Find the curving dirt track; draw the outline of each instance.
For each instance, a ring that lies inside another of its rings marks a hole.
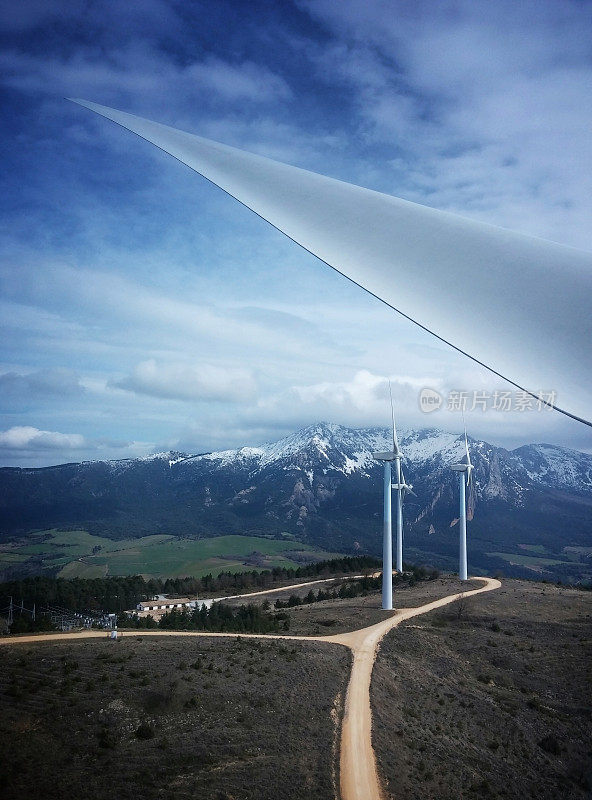
[[[428,612],[451,603],[461,596],[467,597],[498,588],[502,585],[499,580],[487,578],[474,578],[486,584],[480,588],[448,596],[416,608],[402,609],[384,621],[364,629],[332,637],[324,637],[324,641],[330,641],[348,646],[353,652],[354,659],[346,699],[345,714],[343,719],[340,756],[340,776],[341,800],[381,800],[384,796],[378,775],[375,756],[372,744],[371,727],[370,684],[372,671],[379,643],[388,632],[405,620]]]
[[[342,728],[340,754],[340,780],[341,800],[383,800],[384,796],[378,774],[371,733],[372,724],[370,700],[370,684],[373,666],[380,641],[391,630],[403,621],[452,603],[461,596],[468,597],[499,588],[502,584],[496,579],[482,577],[470,579],[485,584],[479,588],[447,596],[416,608],[400,609],[383,621],[371,626],[347,633],[330,636],[304,636],[273,634],[269,635],[191,631],[129,631],[135,636],[163,636],[267,638],[291,640],[324,642],[348,647],[353,652],[353,664],[347,691],[345,710]],[[84,631],[75,633],[39,634],[0,638],[0,645],[79,639],[105,638],[105,631]],[[269,593],[270,589],[248,595]],[[300,585],[283,587],[283,591]]]

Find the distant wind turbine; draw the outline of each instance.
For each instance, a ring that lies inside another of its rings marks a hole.
[[[468,577],[467,568],[467,551],[466,530],[467,512],[465,486],[472,492],[473,486],[473,480],[472,473],[474,468],[470,459],[466,429],[466,426],[464,431],[465,447],[465,454],[459,463],[451,465],[451,469],[459,473],[460,501],[459,544],[459,576],[461,581],[466,581]],[[470,513],[470,518],[472,518],[472,504],[471,502]]]
[[[383,610],[392,610],[392,568],[393,564],[392,553],[392,488],[397,489],[397,529],[396,552],[396,567],[398,572],[402,572],[403,567],[402,546],[402,507],[404,495],[408,492],[412,493],[412,486],[406,483],[401,466],[401,453],[397,437],[391,386],[389,380],[389,389],[391,405],[392,431],[392,441],[393,445],[391,451],[373,453],[373,458],[384,463],[384,508],[383,531],[383,565],[382,606]],[[392,462],[396,463],[396,483],[392,484]]]
[[[392,520],[391,497],[392,490],[391,485],[392,477],[391,464],[395,457],[395,452],[378,452],[372,454],[375,460],[384,462],[384,491],[383,534],[383,557],[382,580],[382,606],[383,610],[392,610]]]
[[[393,438],[393,453],[395,454],[396,474],[396,483],[392,484],[392,488],[397,490],[397,524],[396,547],[396,569],[400,574],[403,570],[403,517],[402,513],[404,497],[408,493],[415,494],[412,490],[412,485],[406,482],[401,464],[402,454],[400,449],[397,435],[391,385],[389,380],[389,390],[391,406],[391,411]]]

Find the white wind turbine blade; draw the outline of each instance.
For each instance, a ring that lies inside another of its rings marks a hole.
[[[470,455],[468,445],[468,440],[466,430],[466,426],[464,433],[465,441],[465,449],[468,468],[467,469],[467,485],[471,484],[472,478],[472,472],[474,468],[470,459]]]
[[[398,453],[399,451],[399,446],[396,428],[393,399],[392,394],[392,388],[390,378],[388,382],[389,388],[390,404],[391,408],[392,428],[393,448],[393,452]]]
[[[518,388],[535,396],[546,391],[545,404],[592,427],[589,416],[592,405],[592,315],[588,304],[592,291],[592,254],[450,214],[284,164],[104,106],[77,99],[81,105],[113,121],[159,147],[212,182],[318,258],[417,325]],[[464,314],[451,313],[463,303]],[[465,293],[471,294],[471,303],[464,305]]]
[[[417,497],[416,493],[412,490],[412,485],[407,484],[403,471],[402,467],[401,469],[402,483],[405,487],[404,492],[404,496],[408,493],[413,495],[413,496]]]
[[[462,416],[463,422],[464,436],[465,450],[466,462],[468,466],[466,473],[466,481],[467,487],[471,481],[471,477],[473,466],[470,457],[465,417],[464,416],[464,410]]]
[[[466,425],[463,412],[464,440],[467,466],[466,477],[466,485],[468,489],[467,497],[466,512],[467,521],[473,520],[476,499],[473,473],[474,468],[470,458]]]
[[[476,504],[476,500],[475,483],[472,476],[468,479],[467,508],[466,513],[468,522],[473,519]]]

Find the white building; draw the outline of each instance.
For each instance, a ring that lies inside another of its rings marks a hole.
[[[139,612],[147,612],[154,611],[163,613],[163,612],[175,609],[192,608],[196,607],[197,599],[190,600],[189,598],[177,598],[173,599],[169,598],[160,598],[158,599],[141,602],[137,604],[136,609]]]

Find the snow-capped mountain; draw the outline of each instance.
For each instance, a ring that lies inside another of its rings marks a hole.
[[[223,533],[262,533],[270,535],[286,532],[336,550],[379,552],[382,499],[381,466],[372,458],[372,452],[391,449],[391,431],[381,428],[353,429],[321,422],[267,445],[196,455],[168,451],[142,459],[105,462],[97,461],[40,469],[0,469],[0,505],[3,537],[35,528],[75,525],[115,538],[159,532],[181,535],[215,535]],[[581,555],[580,563],[592,549],[592,455],[545,444],[528,445],[511,451],[480,441],[468,439],[475,470],[474,520],[470,523],[470,548],[485,569],[496,565],[524,572],[523,557],[513,564],[495,554],[539,552],[556,562],[566,546]],[[457,484],[449,465],[464,455],[464,436],[431,429],[399,431],[405,473],[418,496],[406,498],[406,552],[452,566],[456,557]]]
[[[376,475],[377,465],[372,453],[392,449],[392,432],[385,428],[350,429],[336,424],[318,423],[277,441],[265,445],[184,457],[179,453],[171,463],[222,469],[241,466],[254,476],[272,465],[280,464],[286,469],[302,472],[313,487],[315,478],[333,473],[341,473],[346,476],[354,473],[370,478]],[[469,437],[472,458],[482,469],[477,482],[478,496],[508,496],[513,493],[518,497],[531,485],[587,493],[592,493],[592,456],[572,450],[545,444],[525,446],[509,451]],[[418,474],[431,474],[460,459],[464,454],[464,436],[433,429],[399,431],[398,438],[404,457],[403,464]],[[170,459],[171,454],[161,454],[163,458]]]
[[[392,433],[386,428],[351,429],[335,424],[319,423],[301,430],[276,442],[256,447],[249,447],[197,456],[190,458],[218,462],[222,465],[240,462],[251,463],[254,469],[261,469],[268,465],[303,454],[308,454],[309,458],[318,460],[324,473],[332,469],[347,475],[357,471],[369,475],[376,465],[371,453],[392,448]],[[419,432],[399,432],[399,439],[405,450],[405,456],[411,461],[425,460],[446,449],[454,457],[461,441],[457,436],[433,430]]]

